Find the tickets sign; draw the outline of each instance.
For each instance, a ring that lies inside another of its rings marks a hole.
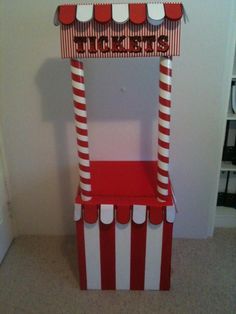
[[[164,56],[177,56],[180,52],[180,28],[182,13],[182,4],[173,4],[153,3],[151,4],[120,4],[113,5],[109,4],[97,5],[67,5],[59,6],[56,13],[56,24],[60,24],[61,30],[61,48],[62,58],[100,58],[123,57],[141,57]]]

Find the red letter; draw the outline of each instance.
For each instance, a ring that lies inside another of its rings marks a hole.
[[[85,52],[84,45],[87,41],[87,38],[85,37],[74,37],[74,42],[78,44],[78,48],[76,49],[78,53],[83,53]]]
[[[104,43],[108,43],[108,37],[106,36],[101,36],[98,41],[98,48],[102,53],[106,53],[110,51],[110,49],[107,44],[106,46]]]
[[[153,48],[153,42],[154,44],[156,40],[155,36],[143,36],[143,41],[146,42],[147,42],[147,44],[145,50],[146,52],[151,53],[154,51]]]
[[[122,42],[126,37],[127,36],[122,36],[120,37],[116,36],[112,36],[112,52],[127,52],[127,48],[126,50],[122,44]]]
[[[129,52],[132,52],[137,53],[142,52],[142,47],[139,46],[139,44],[141,41],[141,36],[130,36],[129,45]]]
[[[161,46],[157,47],[157,51],[160,52],[166,52],[169,48],[168,40],[168,36],[162,35],[159,37],[158,38],[158,44]]]
[[[88,52],[90,53],[94,53],[93,54],[97,52],[96,45],[96,37],[89,37],[90,44]]]

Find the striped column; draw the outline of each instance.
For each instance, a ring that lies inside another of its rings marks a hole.
[[[88,134],[87,116],[86,105],[85,89],[84,78],[83,63],[75,59],[71,59],[71,74],[72,78],[73,98],[74,105],[75,121],[77,140],[77,145],[79,161],[80,190],[82,200],[87,201],[91,200],[91,180],[90,161],[89,157]]]
[[[158,163],[157,186],[157,196],[158,200],[162,202],[166,201],[168,196],[169,174],[169,158],[170,136],[170,125],[171,93],[172,66],[172,57],[160,57],[160,78],[159,85],[160,89],[159,98],[159,108],[158,131],[158,158],[157,156]]]

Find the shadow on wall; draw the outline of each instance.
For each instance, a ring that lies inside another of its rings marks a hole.
[[[73,122],[73,108],[71,104],[72,100],[71,93],[70,69],[68,60],[52,59],[48,59],[42,66],[37,74],[36,81],[41,97],[42,120],[47,122],[53,125],[56,153],[55,151],[56,159],[56,167],[60,198],[57,202],[60,202],[60,206],[63,210],[62,215],[63,215],[62,219],[64,227],[64,232],[68,234],[68,226],[72,225],[73,207],[73,191],[75,190],[72,186],[70,174],[70,167],[76,168],[76,165],[70,165],[69,149],[66,131],[69,123]]]
[[[156,147],[152,147],[152,141],[153,123],[156,123],[157,110],[159,58],[140,58],[134,59],[130,59],[88,59],[84,61],[86,93],[89,122],[89,127],[92,133],[94,128],[93,122],[103,123],[103,127],[108,122],[131,121],[139,121],[139,126],[140,158],[145,160],[147,156],[151,156]],[[69,60],[52,59],[48,59],[41,68],[36,79],[42,98],[42,110],[43,120],[50,121],[53,123],[55,131],[55,138],[58,151],[58,157],[62,155],[66,159],[65,153],[66,149],[65,128],[67,122],[73,122],[73,110],[71,84]],[[130,134],[122,134],[127,137]],[[119,140],[122,140],[122,135]]]
[[[69,60],[52,59],[48,59],[41,67],[36,77],[36,82],[41,95],[42,113],[42,120],[53,124],[56,153],[56,164],[57,178],[59,189],[59,200],[62,210],[62,218],[64,229],[64,234],[68,233],[68,227],[73,225],[73,203],[74,196],[73,194],[76,188],[72,186],[70,174],[71,168],[72,166],[74,174],[77,170],[77,165],[71,165],[69,150],[69,146],[67,138],[67,126],[73,122],[73,112],[71,86],[70,71]],[[61,250],[63,255],[65,256],[69,266],[75,278],[78,278],[78,274],[76,262],[75,242],[71,242],[71,238],[66,237],[61,244]]]

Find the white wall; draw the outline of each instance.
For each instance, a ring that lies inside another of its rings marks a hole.
[[[74,232],[73,218],[73,199],[77,182],[77,170],[70,82],[69,63],[60,59],[59,36],[59,29],[52,25],[53,14],[58,3],[56,0],[26,1],[11,1],[3,0],[1,6],[0,26],[1,72],[1,117],[12,190],[12,202],[18,225],[18,234],[58,234]],[[187,237],[204,237],[210,234],[215,208],[215,195],[217,187],[217,175],[220,157],[225,108],[223,91],[226,86],[224,71],[227,64],[227,55],[230,48],[227,38],[232,22],[229,17],[233,0],[224,1],[216,0],[198,1],[184,0],[190,22],[182,27],[182,52],[180,57],[174,60],[174,76],[171,163],[171,172],[179,209],[175,227],[175,235]],[[152,131],[155,127],[155,112],[158,60],[142,60],[104,61],[98,60],[85,63],[90,122],[89,123],[93,158],[108,159],[127,159],[139,158],[150,159],[154,156]],[[109,143],[114,143],[111,151]],[[131,79],[138,76],[138,81]],[[128,139],[122,134],[129,134]],[[105,137],[102,143],[101,136]],[[122,93],[123,86],[126,90]]]

